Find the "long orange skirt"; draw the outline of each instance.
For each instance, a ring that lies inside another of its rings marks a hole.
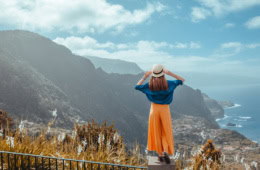
[[[167,152],[170,156],[174,154],[174,145],[172,127],[169,105],[165,105],[161,104],[151,103],[150,113],[149,117],[148,138],[148,145],[147,147],[148,151],[155,151],[159,154],[162,154],[163,151]]]

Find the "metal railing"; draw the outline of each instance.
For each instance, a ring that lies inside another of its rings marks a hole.
[[[137,170],[142,169],[140,170],[149,169],[146,167],[142,167],[126,165],[107,163],[82,160],[70,159],[54,157],[45,156],[29,154],[12,152],[2,151],[0,151],[0,169],[3,170],[31,170],[29,169],[36,170],[52,170],[50,169],[56,170],[60,169],[65,170],[63,169],[76,170],[104,170],[102,169],[109,170]]]

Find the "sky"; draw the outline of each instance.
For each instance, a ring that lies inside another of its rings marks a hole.
[[[21,1],[17,0],[0,0],[0,30],[18,29],[27,30],[38,33],[49,38],[55,42],[66,46],[74,53],[83,56],[96,56],[105,58],[118,59],[137,63],[144,70],[150,70],[155,63],[163,64],[165,67],[173,72],[184,73],[198,73],[210,75],[227,76],[244,76],[252,78],[259,78],[260,72],[260,0],[145,0],[75,0],[71,1],[59,0],[25,0]]]

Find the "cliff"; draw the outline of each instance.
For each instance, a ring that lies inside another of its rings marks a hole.
[[[110,59],[97,57],[91,56],[84,56],[87,58],[94,64],[95,68],[102,68],[105,72],[110,73],[128,74],[135,74],[135,75],[140,73],[144,71],[136,64],[136,63],[124,61],[125,60],[115,59]]]
[[[145,95],[134,89],[135,85],[143,75],[143,72],[136,75],[130,74],[107,73],[100,68],[96,69],[92,62],[86,58],[72,54],[70,50],[63,46],[56,44],[51,40],[33,32],[14,30],[16,31],[0,31],[0,95],[1,93],[0,103],[1,109],[8,111],[14,117],[32,122],[37,125],[41,123],[47,123],[55,117],[54,126],[66,128],[71,127],[74,122],[84,122],[94,118],[99,124],[105,120],[109,123],[115,121],[115,127],[129,144],[133,142],[137,139],[143,148],[146,148],[147,130],[150,104]],[[228,153],[235,154],[250,155],[250,159],[259,155],[259,146],[235,131],[220,129],[214,118],[223,114],[218,104],[212,99],[202,94],[200,90],[192,88],[183,84],[175,90],[174,97],[174,101],[170,106],[172,116],[174,133],[175,145],[185,145],[189,146],[202,144],[207,138],[211,138]]]
[[[0,102],[3,109],[20,119],[20,118],[39,123],[41,122],[45,123],[49,121],[53,118],[52,112],[57,109],[57,122],[53,125],[57,126],[70,127],[74,121],[86,121],[93,118],[99,123],[105,120],[109,123],[116,121],[115,125],[125,140],[131,143],[137,139],[145,148],[150,104],[147,100],[145,95],[134,89],[135,85],[143,75],[143,73],[136,75],[129,74],[107,73],[100,68],[96,69],[90,60],[86,58],[72,54],[70,50],[63,46],[55,43],[53,41],[38,34],[26,31],[15,30],[13,31],[0,31],[0,44],[1,70],[0,74],[2,81],[0,90],[3,97]],[[183,85],[176,89],[174,103],[170,106],[173,118],[183,115],[193,115],[209,121],[209,125],[213,128],[219,128],[206,105],[199,90],[195,90],[187,86]]]
[[[211,112],[211,115],[216,118],[223,118],[224,116],[224,108],[223,106],[219,104],[219,102],[211,98],[207,95],[203,93],[203,95],[202,93],[205,102],[207,106]]]

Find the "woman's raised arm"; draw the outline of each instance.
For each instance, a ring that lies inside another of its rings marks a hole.
[[[186,81],[181,77],[173,73],[168,70],[167,71],[165,68],[164,73],[177,79],[178,80],[182,80],[182,82]]]
[[[153,71],[146,71],[144,75],[141,80],[137,83],[137,85],[141,85],[150,75],[152,72]]]

